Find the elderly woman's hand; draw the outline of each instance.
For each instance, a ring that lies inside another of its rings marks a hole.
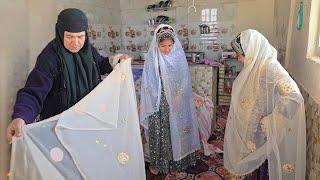
[[[22,128],[25,124],[25,121],[24,120],[20,118],[15,118],[17,119],[12,120],[8,127],[7,128],[6,136],[9,143],[10,141],[11,143],[13,135],[14,136],[17,137],[21,137],[22,135]]]
[[[120,56],[120,62],[124,60],[128,60],[133,58],[127,54],[122,54],[124,55]]]

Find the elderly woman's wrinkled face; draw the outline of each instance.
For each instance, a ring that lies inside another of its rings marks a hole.
[[[171,38],[167,38],[165,39],[159,43],[159,46],[158,44],[161,53],[165,55],[169,54],[171,51],[173,47],[174,42],[173,41]]]
[[[245,57],[243,54],[237,52],[236,54],[238,61],[244,63]]]
[[[64,31],[64,47],[70,51],[70,52],[75,53],[79,52],[84,45],[85,39],[85,31],[75,33],[67,32],[69,31]]]

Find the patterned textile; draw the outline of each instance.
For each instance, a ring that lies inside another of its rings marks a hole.
[[[174,161],[172,155],[172,150],[170,130],[169,113],[169,107],[165,97],[163,87],[162,90],[160,104],[159,111],[154,113],[153,115],[149,116],[149,138],[150,164],[150,168],[158,168],[160,171],[160,173],[168,173],[174,171],[179,171],[184,170],[190,165],[194,165],[196,161],[195,153],[190,154],[178,161]]]
[[[161,28],[157,31],[156,35],[157,41],[157,43],[159,43],[165,39],[167,38],[171,38],[174,42],[174,40],[176,36],[176,34],[173,29],[168,26],[165,26]]]
[[[231,174],[223,167],[223,158],[222,153],[215,153],[208,156],[204,155],[204,150],[200,150],[196,152],[197,161],[195,166],[190,166],[184,171],[176,175],[170,174],[164,174],[154,175],[150,173],[149,168],[150,164],[146,162],[146,174],[147,180],[187,180],[226,180],[231,178]],[[209,145],[223,149],[223,142],[224,132],[225,126],[218,125],[211,135],[208,141]],[[226,106],[217,106],[218,114],[217,114],[219,118],[225,121],[227,117],[228,107]]]

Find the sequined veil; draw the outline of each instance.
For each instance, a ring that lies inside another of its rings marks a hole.
[[[176,36],[174,39],[174,44],[171,52],[167,55],[161,54],[156,39],[156,33],[160,28],[167,27],[174,29],[168,25],[159,25],[155,31],[153,39],[149,48],[145,62],[142,76],[140,110],[140,121],[148,133],[148,117],[155,112],[159,111],[159,107],[161,92],[161,79],[162,77],[163,86],[170,109],[170,114],[169,119],[170,123],[171,141],[173,153],[173,159],[176,161],[180,160],[184,157],[200,148],[200,144],[198,127],[192,95],[190,74],[185,54],[183,50],[180,41]]]
[[[227,123],[224,142],[224,165],[233,175],[245,175],[250,173],[261,166],[266,159],[268,159],[269,179],[297,179],[295,180],[305,179],[306,151],[306,135],[304,101],[297,85],[284,68],[280,64],[277,60],[277,52],[264,36],[255,30],[246,30],[241,33],[241,43],[245,56],[244,67],[234,82],[233,86],[231,103]]]
[[[137,180],[146,179],[142,146],[134,87],[131,69],[131,61],[127,60],[117,65],[112,72],[97,87],[74,106],[60,114],[46,120],[23,127],[23,138],[14,139],[12,149],[11,166],[10,170],[11,174],[10,179],[18,180],[30,179],[34,180],[55,179],[86,179],[90,180],[119,179],[133,179]]]

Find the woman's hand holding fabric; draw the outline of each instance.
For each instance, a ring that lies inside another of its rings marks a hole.
[[[22,128],[25,124],[25,121],[24,120],[20,118],[17,118],[13,120],[12,121],[7,128],[6,137],[7,135],[7,139],[10,143],[12,140],[12,138],[13,136],[18,137],[22,136]]]
[[[111,59],[110,57],[109,62],[113,68],[120,62],[118,61],[122,62],[120,61],[131,60],[132,58],[132,57],[126,54],[118,54],[114,55]]]
[[[124,55],[120,56],[120,62],[125,60],[129,60],[133,58],[127,54],[122,54]]]

